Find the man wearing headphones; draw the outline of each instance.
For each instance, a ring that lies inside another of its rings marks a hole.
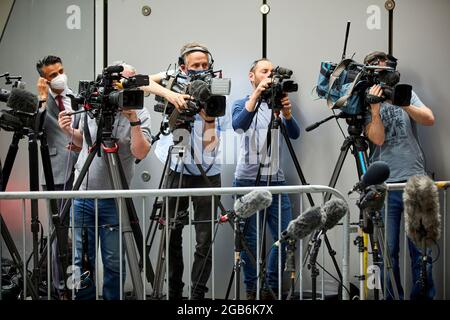
[[[169,171],[164,188],[190,188],[221,187],[220,165],[218,164],[219,138],[220,123],[218,118],[207,116],[203,108],[195,115],[193,122],[183,126],[183,130],[176,127],[170,135],[162,135],[155,149],[155,153],[161,162],[170,161]],[[208,289],[206,285],[211,273],[211,218],[215,217],[218,205],[218,201],[213,202],[215,206],[213,217],[211,211],[212,203],[211,197],[192,197],[195,224],[196,244],[191,276],[192,281],[191,292],[192,299],[203,299]],[[169,248],[169,299],[182,299],[184,284],[182,280],[184,267],[183,263],[182,236],[183,223],[176,223],[175,228],[171,230]],[[203,71],[212,70],[213,59],[208,49],[199,43],[188,43],[181,48],[177,81],[188,81],[189,77]],[[169,198],[168,204],[170,217],[176,216],[176,220],[188,209],[189,201],[188,197]],[[173,98],[176,111],[182,115],[189,107],[190,95],[174,94]],[[173,154],[168,157],[171,146],[179,145],[179,137],[183,137],[181,142],[185,145],[183,157]],[[163,79],[171,76],[170,72],[164,72],[151,76],[152,80],[160,84]],[[157,91],[162,88],[153,88],[153,92],[158,95]]]
[[[366,134],[372,144],[370,162],[378,160],[386,161],[390,168],[390,174],[387,183],[398,183],[405,182],[413,175],[425,175],[425,157],[419,144],[417,133],[417,125],[433,126],[435,120],[432,110],[426,107],[414,91],[411,96],[410,105],[402,107],[393,104],[392,100],[380,99],[384,102],[371,103],[366,118]],[[403,299],[404,294],[400,279],[399,251],[400,247],[400,223],[403,212],[403,191],[390,191],[388,195],[388,212],[386,216],[383,209],[383,219],[387,219],[387,241],[392,262],[395,280],[398,288],[400,299]],[[432,270],[431,257],[428,261],[427,270],[428,284],[425,297],[421,297],[420,278],[421,252],[409,238],[408,245],[410,253],[413,283],[410,296],[411,300],[421,298],[432,299],[436,293],[432,277]],[[396,64],[396,59],[383,52],[373,52],[365,57],[364,63],[385,67],[390,63]],[[384,96],[382,87],[377,84],[370,88],[369,94],[376,98]],[[388,280],[387,299],[391,299],[393,294],[391,283]]]

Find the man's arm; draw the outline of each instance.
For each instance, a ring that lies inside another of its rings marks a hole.
[[[182,94],[176,93],[160,85],[161,79],[162,81],[160,74],[156,74],[149,77],[149,85],[141,87],[139,88],[146,93],[151,93],[164,98],[172,104],[179,110],[187,108],[186,100],[187,100],[191,97],[186,94]]]
[[[380,146],[384,143],[385,137],[385,130],[384,125],[381,118],[380,112],[381,104],[377,103],[378,104],[371,104],[370,107],[371,115],[371,119],[370,123],[366,127],[366,134],[370,141],[375,144]],[[369,94],[381,97],[382,93],[382,89],[379,85],[375,85],[369,90]]]
[[[421,106],[419,107],[414,105],[410,105],[410,106],[403,107],[403,108],[413,120],[419,124],[423,125],[428,126],[434,125],[435,119],[432,111],[426,106]]]
[[[287,95],[285,95],[281,100],[281,101],[282,106],[281,113],[284,119],[284,124],[285,124],[288,135],[291,139],[297,139],[300,135],[300,128],[297,122],[293,116],[292,115],[292,105]]]
[[[141,160],[145,158],[150,150],[150,143],[143,133],[141,129],[141,125],[132,125],[131,128],[131,147],[130,147],[132,155],[137,159]],[[121,113],[132,123],[136,123],[140,120],[134,110],[125,110]]]

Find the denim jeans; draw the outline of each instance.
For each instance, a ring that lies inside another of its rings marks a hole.
[[[108,300],[116,300],[120,299],[120,282],[119,223],[117,208],[115,199],[98,199],[98,224],[99,228],[98,232],[103,266],[103,299]],[[82,268],[82,257],[83,253],[82,244],[82,231],[83,227],[87,227],[88,243],[88,254],[91,272],[95,272],[95,255],[96,251],[95,244],[95,199],[76,199],[74,202],[74,227],[74,237],[75,253],[74,262],[76,267]],[[77,299],[95,299],[95,282],[92,276],[92,285],[88,288],[79,290],[76,295]],[[125,280],[125,264],[123,264],[123,281]],[[82,269],[81,273],[86,271]]]
[[[404,292],[401,284],[399,260],[400,240],[400,228],[401,218],[404,212],[403,197],[403,191],[390,191],[388,199],[388,211],[389,209],[387,220],[387,242],[393,267],[394,277],[398,288],[400,300],[403,300],[404,296]],[[427,280],[426,297],[421,297],[421,287],[420,283],[421,267],[421,252],[408,237],[408,244],[411,263],[412,275],[412,279],[413,283],[410,295],[410,300],[422,298],[432,299],[436,293],[432,276],[432,266],[431,249],[428,253],[427,268]],[[387,295],[386,299],[392,299],[394,295],[391,284],[391,281],[388,281]],[[383,263],[380,268],[382,280],[383,280]],[[384,221],[386,221],[384,207],[382,213]]]
[[[266,263],[266,278],[263,287],[270,287],[276,294],[278,290],[278,247],[273,246],[270,250]],[[256,265],[253,264],[251,257],[244,249],[241,254],[243,265],[244,282],[246,286],[246,291],[251,292],[256,291],[258,278]],[[267,210],[266,214],[267,225],[272,237],[273,242],[278,241],[278,218],[279,194],[274,194],[272,198],[272,204]],[[247,246],[256,259],[257,227],[257,215],[255,214],[248,218],[245,224],[244,231],[244,238]],[[291,205],[290,200],[287,194],[281,194],[281,231],[285,230],[292,218]],[[255,180],[236,179],[232,182],[234,187],[242,187],[255,186]],[[286,258],[285,243],[281,247],[281,270],[283,270]],[[260,232],[262,229],[262,224],[264,220],[263,211],[259,213],[260,217]],[[272,182],[270,186],[278,186],[285,185],[284,181],[280,182]],[[266,186],[268,182],[261,181],[259,186]],[[264,259],[266,253],[263,253],[261,259]]]

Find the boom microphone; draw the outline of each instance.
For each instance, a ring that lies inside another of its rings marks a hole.
[[[17,88],[13,88],[10,94],[6,106],[16,111],[28,113],[33,113],[36,111],[38,103],[38,97],[32,93],[22,89]]]
[[[315,206],[308,209],[300,215],[295,219],[291,221],[285,231],[282,232],[279,240],[275,242],[274,246],[279,246],[280,244],[289,240],[296,240],[301,239],[305,237],[324,224],[325,218],[320,207]]]
[[[118,73],[122,72],[124,69],[125,68],[121,65],[112,65],[114,66],[110,66],[106,68],[105,68],[104,72],[109,74]]]
[[[266,190],[254,190],[249,193],[243,196],[235,201],[234,206],[235,215],[239,218],[244,219],[249,217],[255,213],[264,209],[270,206],[272,202],[272,195],[270,191]]]
[[[369,167],[367,171],[362,178],[360,182],[357,183],[353,189],[353,191],[358,190],[363,190],[372,185],[376,185],[384,183],[389,177],[390,171],[389,167],[387,163],[383,161],[374,161]]]
[[[440,238],[441,218],[440,216],[438,190],[432,179],[427,176],[412,176],[407,182],[404,190],[403,197],[405,216],[405,228],[408,236],[417,246],[421,246],[424,239],[428,247]]]

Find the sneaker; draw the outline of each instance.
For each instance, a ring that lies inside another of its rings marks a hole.
[[[269,290],[267,289],[263,289],[261,293],[261,300],[276,300],[277,298],[277,294],[278,290],[276,290],[272,289],[273,293]]]

